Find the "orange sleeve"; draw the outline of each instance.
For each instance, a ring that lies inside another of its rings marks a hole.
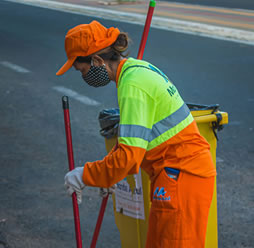
[[[142,148],[130,146],[123,144],[119,144],[116,151],[112,151],[106,156],[105,156],[103,160],[99,160],[94,162],[88,162],[84,165],[83,180],[85,184],[89,186],[102,187],[107,188],[120,181],[130,174],[135,174],[139,172],[139,169],[145,154],[146,150]]]

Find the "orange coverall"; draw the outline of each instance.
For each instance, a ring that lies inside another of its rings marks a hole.
[[[201,136],[194,120],[174,136],[159,145],[148,151],[144,148],[129,145],[119,142],[118,147],[115,151],[113,150],[102,160],[91,162],[87,162],[84,167],[83,180],[86,185],[107,188],[123,179],[128,175],[138,173],[140,167],[149,175],[151,182],[151,206],[147,239],[146,248],[200,248],[204,247],[209,210],[212,198],[214,186],[214,179],[216,172],[209,149],[209,145],[205,139]],[[166,166],[180,170],[179,176],[177,180],[170,178],[164,169]],[[124,82],[118,80],[128,60],[122,60],[117,71],[117,85]],[[163,189],[160,196],[157,189]]]

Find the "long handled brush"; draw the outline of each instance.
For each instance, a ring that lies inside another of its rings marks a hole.
[[[149,4],[149,7],[147,15],[143,33],[141,41],[137,58],[140,59],[142,59],[146,43],[148,36],[151,23],[154,10],[156,3],[156,1],[155,0],[151,0]],[[107,197],[103,198],[97,222],[93,236],[92,242],[90,248],[95,248],[99,233],[103,218],[107,203],[108,199],[108,195]],[[117,147],[118,146],[115,146],[115,150]]]
[[[71,128],[69,110],[69,104],[68,97],[63,95],[62,99],[62,103],[64,114],[65,129],[66,135],[67,150],[69,166],[69,171],[73,170],[74,168],[74,160],[72,142]],[[74,216],[75,231],[76,237],[77,248],[82,248],[82,242],[80,224],[79,210],[77,202],[77,197],[75,191],[72,195],[73,210]]]

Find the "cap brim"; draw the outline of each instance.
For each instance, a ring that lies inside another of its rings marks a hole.
[[[75,56],[74,58],[68,59],[66,63],[57,71],[56,75],[58,76],[62,75],[71,68],[76,58]]]

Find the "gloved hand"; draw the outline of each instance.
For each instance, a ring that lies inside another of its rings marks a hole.
[[[105,197],[109,195],[114,193],[115,191],[115,185],[114,185],[109,188],[100,188],[100,192],[99,192],[101,197]]]
[[[83,182],[82,178],[83,172],[84,167],[78,167],[71,171],[66,174],[64,179],[65,181],[65,187],[69,196],[72,196],[73,193],[76,192],[78,204],[81,204],[82,200],[82,191],[85,187],[86,186]]]

